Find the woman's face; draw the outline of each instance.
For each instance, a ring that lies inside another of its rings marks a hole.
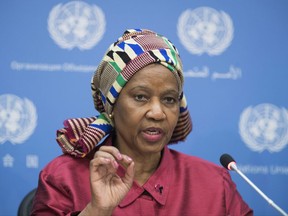
[[[116,130],[116,144],[121,151],[132,154],[160,153],[163,148],[169,141],[171,137],[178,120],[179,112],[179,94],[178,85],[176,79],[171,71],[160,64],[151,64],[137,72],[124,87],[121,92],[114,107],[114,122]]]

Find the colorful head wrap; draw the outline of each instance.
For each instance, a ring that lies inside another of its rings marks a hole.
[[[182,91],[184,81],[181,60],[178,52],[175,46],[165,37],[149,30],[143,29],[129,29],[124,32],[123,36],[118,39],[115,43],[111,44],[92,78],[91,85],[95,108],[101,114],[95,117],[85,118],[79,118],[69,119],[64,121],[64,128],[57,131],[57,141],[64,152],[79,157],[83,157],[93,149],[104,137],[112,132],[114,128],[110,115],[113,111],[113,107],[122,89],[135,73],[146,66],[153,63],[159,63],[166,67],[174,74],[178,84],[180,94],[180,110],[178,122],[174,130],[169,144],[184,140],[192,129],[192,124],[187,106],[186,99]]]

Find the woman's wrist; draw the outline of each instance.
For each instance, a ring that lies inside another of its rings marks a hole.
[[[94,206],[90,203],[85,207],[86,208],[82,210],[78,216],[111,216],[113,211],[113,208],[101,208]]]

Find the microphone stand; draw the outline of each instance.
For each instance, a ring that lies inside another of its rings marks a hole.
[[[288,214],[282,209],[277,205],[259,189],[251,180],[250,182],[250,179],[238,169],[235,162],[230,164],[230,169],[234,170],[235,171],[251,186],[266,200],[269,204],[277,210],[284,216],[288,216]]]

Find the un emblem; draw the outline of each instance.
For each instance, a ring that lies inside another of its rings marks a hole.
[[[34,105],[31,101],[26,98],[22,99],[14,95],[9,94],[0,95],[0,145],[9,140],[12,144],[18,144],[22,143],[33,133],[37,123],[37,116],[36,109]]]
[[[224,12],[223,11],[219,12],[212,8],[208,7],[200,7],[193,10],[188,9],[181,14],[178,20],[177,30],[180,41],[189,52],[193,54],[201,55],[206,52],[209,55],[220,55],[230,44],[233,38],[233,34],[234,30],[232,21],[229,15]]]
[[[240,117],[239,128],[239,132],[243,140],[251,150],[258,152],[262,152],[267,149],[270,152],[278,152],[282,150],[288,143],[288,111],[284,108],[279,108],[274,105],[270,104],[261,104],[254,107],[250,106],[243,111]]]
[[[48,18],[48,30],[52,39],[62,48],[70,50],[77,46],[80,50],[85,50],[90,49],[94,46],[101,40],[105,30],[106,23],[104,14],[98,6],[94,5],[91,6],[86,3],[82,1],[72,1],[64,5],[59,4],[54,7],[51,11]]]

